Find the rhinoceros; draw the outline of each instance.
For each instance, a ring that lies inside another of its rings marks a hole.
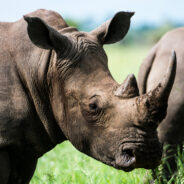
[[[133,74],[128,75],[124,82],[120,85],[113,79],[108,68],[107,61],[107,56],[103,48],[103,44],[109,44],[117,42],[125,36],[129,29],[132,12],[119,12],[110,20],[90,32],[79,32],[76,28],[68,26],[62,17],[56,12],[41,9],[26,15],[18,21],[11,23],[0,23],[0,164],[0,178],[1,184],[24,184],[29,182],[34,172],[37,163],[37,159],[63,141],[68,140],[80,151],[104,163],[121,170],[130,171],[135,168],[154,168],[159,164],[161,157],[161,147],[157,135],[156,129],[158,125],[166,115],[167,102],[174,79],[176,67],[176,58],[174,55],[170,60],[165,77],[159,81],[156,87],[144,95],[139,95],[139,92],[136,80]]]
[[[168,64],[167,58],[172,50],[176,50],[178,59],[177,61],[178,65],[176,74],[176,78],[168,101],[168,109],[166,118],[162,121],[158,128],[158,136],[161,144],[169,145],[163,156],[167,158],[167,162],[171,166],[164,165],[164,171],[168,178],[171,176],[176,169],[175,155],[177,152],[178,146],[180,150],[184,140],[184,132],[183,134],[184,126],[183,122],[184,118],[184,73],[183,75],[184,69],[184,51],[183,47],[184,35],[184,28],[178,28],[173,30],[172,30],[165,34],[151,50],[147,57],[144,60],[140,67],[138,79],[139,88],[140,90],[140,94],[142,95],[155,88],[160,80],[164,76],[165,70]]]

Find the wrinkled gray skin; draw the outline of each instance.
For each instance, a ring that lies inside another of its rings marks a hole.
[[[38,158],[64,140],[69,140],[77,149],[98,160],[113,167],[127,171],[140,167],[149,168],[153,168],[158,165],[161,157],[161,149],[156,132],[156,128],[166,114],[167,104],[167,99],[163,101],[163,95],[168,97],[173,83],[175,71],[175,58],[171,59],[165,79],[158,82],[158,86],[147,94],[140,96],[134,75],[129,75],[122,85],[117,84],[112,77],[107,66],[107,57],[103,48],[103,44],[107,44],[114,43],[122,39],[128,31],[130,24],[130,19],[133,13],[127,12],[119,12],[111,19],[96,29],[89,33],[80,32],[76,29],[68,26],[59,14],[52,11],[42,10],[38,10],[27,15],[22,19],[13,23],[0,23],[0,127],[0,184],[24,184],[29,182],[34,172]]]
[[[158,128],[158,133],[159,139],[162,144],[170,144],[169,150],[174,150],[171,152],[165,152],[165,156],[169,157],[177,152],[177,145],[182,146],[184,139],[184,122],[183,124],[184,118],[184,73],[183,75],[184,69],[184,50],[183,46],[184,36],[184,28],[180,28],[171,31],[164,35],[161,39],[152,49],[141,65],[139,73],[139,77],[138,81],[139,85],[140,93],[143,94],[150,90],[154,89],[157,84],[164,75],[166,69],[168,64],[168,58],[172,50],[175,50],[177,54],[177,67],[176,78],[169,98],[168,105],[167,115]],[[173,173],[176,168],[174,157],[171,157],[168,161]],[[166,165],[165,172],[167,172],[167,176],[170,177]]]

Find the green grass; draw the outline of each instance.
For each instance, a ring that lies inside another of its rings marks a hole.
[[[137,183],[142,184],[145,178],[152,178],[149,172],[143,169],[138,169],[128,173],[122,172],[124,171],[119,171],[111,167],[105,165],[83,154],[78,151],[67,141],[57,146],[54,150],[53,150],[46,154],[41,158],[39,160],[37,168],[33,178],[31,184],[62,184],[130,184]]]
[[[151,47],[135,46],[128,47],[124,46],[121,46],[121,47],[117,45],[113,46],[109,45],[111,46],[106,46],[105,49],[108,56],[109,64],[108,63],[111,72],[115,80],[117,80],[120,84],[125,79],[127,75],[131,73],[135,74],[135,76],[137,76],[139,67],[144,58],[148,52],[150,48]]]
[[[31,181],[31,184],[95,184],[139,184],[143,183],[147,180],[151,179],[151,175],[150,171],[142,169],[138,169],[128,173],[127,172],[119,171],[111,167],[105,165],[93,159],[86,156],[78,151],[67,141],[57,146],[55,149],[54,149],[46,154],[41,158],[39,159],[36,171]],[[137,75],[139,66],[142,60],[146,55],[149,49],[145,47],[137,47],[139,46],[131,47],[106,46],[106,50],[108,55],[110,71],[111,71],[114,78],[120,83],[123,81],[128,74],[133,73]]]
[[[163,158],[162,157],[162,162],[160,166],[159,167],[155,169],[156,177],[155,184],[184,184],[184,146],[183,144],[182,150],[178,147],[176,155],[170,154],[171,155]],[[167,160],[168,159],[171,157],[175,157],[173,158],[175,159],[177,164],[177,168],[175,172],[172,171],[170,166]],[[169,145],[166,145],[164,148],[164,152],[167,152],[165,151],[172,153],[171,148]],[[163,169],[163,165],[167,168],[168,168],[167,172]],[[171,176],[169,180],[168,177],[168,176],[169,172]]]

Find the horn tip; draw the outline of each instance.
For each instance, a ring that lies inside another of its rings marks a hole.
[[[171,66],[172,64],[175,69],[176,70],[177,59],[175,50],[172,50],[171,61],[170,59]]]
[[[134,77],[135,79],[135,75],[133,74],[129,74],[128,77],[129,78],[133,79]]]
[[[176,60],[176,54],[175,50],[172,50],[172,56],[173,60]]]

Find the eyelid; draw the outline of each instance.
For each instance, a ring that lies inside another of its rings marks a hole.
[[[91,99],[99,96],[100,95],[96,95],[96,94],[92,96],[88,99]]]

